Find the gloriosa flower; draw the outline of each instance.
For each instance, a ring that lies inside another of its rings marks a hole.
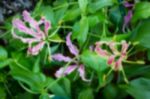
[[[24,43],[27,43],[28,45],[28,54],[35,55],[37,55],[39,52],[44,46],[46,42],[45,38],[46,39],[47,38],[49,29],[51,29],[51,23],[48,21],[43,17],[38,21],[37,21],[29,15],[31,14],[25,10],[24,12],[23,10],[23,20],[16,18],[18,19],[15,19],[12,21],[14,29],[13,28],[12,34],[14,38],[19,39]],[[19,32],[23,32],[26,36],[27,34],[27,37],[25,37],[18,35],[15,31],[16,28]],[[44,30],[41,29],[40,26],[41,25],[44,24]],[[28,27],[26,24],[27,22],[29,25]]]
[[[56,70],[55,76],[58,78],[63,76],[68,75],[74,71],[77,70],[79,73],[79,75],[83,81],[85,81],[89,82],[91,80],[86,79],[85,76],[85,69],[83,64],[78,65],[78,63],[76,60],[72,62],[75,64],[69,66],[65,68],[65,67],[60,68],[57,72]],[[79,55],[79,51],[76,46],[72,44],[71,39],[71,33],[69,33],[66,38],[66,45],[67,45],[70,52],[72,54],[75,56],[78,56]],[[65,56],[60,53],[52,55],[52,59],[59,61],[69,62],[72,61],[72,58]]]
[[[100,41],[102,42],[97,42],[96,45],[95,50],[97,54],[107,59],[107,64],[111,66],[114,70],[120,70],[122,69],[122,65],[123,59],[124,61],[127,57],[127,50],[129,46],[129,45],[126,41],[122,41],[121,44],[121,50],[120,52],[117,47],[120,45],[120,43],[114,42],[106,42]],[[109,47],[110,51],[102,49],[103,44],[105,44]]]

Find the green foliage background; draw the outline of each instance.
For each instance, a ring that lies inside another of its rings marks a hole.
[[[52,29],[50,32],[56,30],[60,26],[62,26],[53,37],[51,37],[52,42],[51,45],[51,52],[54,53],[59,52],[67,54],[65,43],[59,43],[65,40],[65,36],[66,36],[68,32],[73,32],[72,40],[78,47],[80,51],[80,62],[86,66],[86,70],[88,77],[92,77],[92,82],[88,83],[81,81],[79,75],[75,72],[68,76],[57,79],[54,76],[54,74],[59,67],[66,64],[62,62],[53,61],[49,61],[45,55],[47,55],[47,49],[45,48],[41,51],[39,55],[35,56],[28,56],[26,53],[27,45],[18,40],[13,38],[11,34],[12,24],[12,19],[21,16],[21,12],[15,15],[6,19],[4,24],[0,26],[0,29],[4,32],[0,34],[0,40],[6,43],[0,45],[0,99],[58,99],[129,99],[150,99],[150,32],[150,4],[149,0],[127,0],[133,2],[134,2],[133,12],[133,16],[129,26],[125,32],[122,31],[123,19],[125,15],[129,9],[125,8],[123,5],[124,0],[39,0],[35,7],[31,12],[32,16],[36,19],[38,19],[43,16],[52,23]],[[122,40],[126,40],[131,43],[131,50],[128,58],[136,62],[134,63],[127,63],[123,64],[126,75],[129,81],[129,84],[126,84],[123,77],[120,72],[111,72],[108,78],[104,81],[103,77],[109,70],[106,63],[105,59],[101,58],[95,53],[89,50],[90,46],[95,44],[96,41],[100,41],[102,40],[109,41],[113,40],[119,42]],[[142,60],[146,64],[140,64]]]

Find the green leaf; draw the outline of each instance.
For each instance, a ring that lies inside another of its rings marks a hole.
[[[85,42],[86,41],[89,29],[89,27],[88,18],[84,16],[83,16],[80,21],[79,23],[79,27],[77,22],[77,25],[76,23],[73,29],[74,33],[73,31],[73,38],[76,38],[78,41],[80,46],[82,46]]]
[[[16,96],[17,98],[15,99],[33,99],[34,95],[28,92],[23,92],[25,93],[20,93]]]
[[[125,85],[121,86],[120,87],[124,89],[131,95],[135,98],[133,99],[149,99],[150,95],[149,92],[150,94],[150,79],[141,78],[137,78],[139,79],[132,80],[129,85]]]
[[[92,3],[90,3],[89,7],[89,11],[92,13],[94,13],[102,8],[113,5],[115,1],[116,0],[98,0]]]
[[[50,80],[51,82],[50,86],[48,87],[50,91],[52,91],[56,96],[60,96],[66,98],[64,99],[68,99],[71,95],[71,90],[70,92],[71,88],[70,81],[66,78],[61,79],[59,82],[59,83],[55,81],[55,80],[51,78]]]
[[[114,8],[110,9],[110,18],[115,25],[117,26],[121,25],[121,24],[123,20],[121,13],[119,9],[119,7],[112,7]]]
[[[105,70],[108,66],[107,65],[106,59],[105,59],[101,57],[95,53],[90,51],[84,51],[81,56],[81,60],[85,65],[85,66],[89,67],[98,72],[100,72],[101,70],[101,72]]]
[[[69,97],[69,94],[71,93],[68,94],[69,91],[68,90],[70,90],[70,82],[68,83],[68,80],[67,83],[66,83],[66,81],[64,82],[63,79],[60,81],[60,84],[53,79],[50,78],[50,80],[52,85],[49,87],[49,90],[51,90],[57,96]],[[67,87],[66,87],[66,84],[68,84]],[[69,89],[66,88],[69,88]],[[65,86],[64,85],[65,85]],[[67,90],[66,89],[67,89]],[[67,91],[68,91],[68,92]]]
[[[11,61],[11,59],[5,59],[7,60],[0,61],[0,69],[5,67],[8,66]]]
[[[0,98],[2,99],[6,99],[6,94],[5,90],[1,85],[0,90]]]
[[[60,24],[64,17],[65,13],[67,10],[68,9],[68,3],[66,2],[63,3],[58,6],[62,6],[60,5],[64,6],[65,7],[62,7],[58,9],[55,11],[55,15],[56,23]],[[67,6],[65,6],[63,5],[67,5]]]
[[[149,62],[150,60],[150,50],[149,49],[147,55]]]
[[[71,83],[69,79],[65,78],[63,78],[61,83],[63,88],[70,97],[71,95]]]
[[[68,10],[67,10],[64,16],[63,20],[67,21],[71,21],[77,18],[80,14],[80,9],[76,7]]]
[[[7,51],[1,46],[0,47],[0,60],[4,60],[7,59],[8,55]]]
[[[78,99],[94,99],[94,97],[92,89],[85,89],[87,90],[83,90],[83,91],[79,93]]]
[[[65,41],[61,39],[58,34],[56,34],[52,36],[49,38],[50,41],[58,43],[63,42]]]
[[[150,73],[150,65],[146,66],[145,64],[145,66],[141,65],[132,65],[128,66],[124,66],[126,67],[124,68],[126,72],[127,77],[130,78],[137,77],[138,76],[142,76],[142,78],[145,74]],[[133,73],[133,71],[134,71],[134,72]]]
[[[88,16],[89,25],[90,27],[94,27],[96,25],[100,22],[99,17],[96,15],[90,15],[92,16]]]
[[[49,99],[53,99],[51,98],[50,97],[48,93],[44,93],[40,95],[39,99]]]
[[[47,86],[48,81],[45,76],[41,73],[34,73],[30,71],[25,67],[20,64],[15,62],[11,62],[10,66],[11,70],[11,74],[14,78],[15,79],[24,83],[29,86],[31,90],[36,93],[40,93],[43,89],[46,85]]]
[[[40,72],[40,66],[39,61],[40,63],[40,57],[38,57],[35,61],[35,62],[33,66],[33,72],[35,73]]]
[[[109,85],[105,86],[104,90],[102,91],[102,95],[103,94],[105,98],[103,99],[110,99],[110,97],[113,99],[117,99],[115,98],[120,99],[124,99],[119,97],[123,96],[121,95],[118,96],[118,93],[120,92],[117,92],[121,90],[118,90],[116,86],[112,84],[107,84]]]
[[[138,27],[136,33],[135,31],[133,40],[139,42],[141,46],[148,48],[150,48],[150,43],[149,45],[150,39],[150,27],[149,29],[150,24],[150,20],[145,20],[147,21],[142,22],[142,24]]]
[[[83,14],[87,13],[86,12],[87,7],[88,3],[88,0],[78,0],[79,6]]]
[[[33,17],[34,16],[38,17],[37,16],[41,17],[45,16],[44,17],[51,22],[51,24],[55,26],[56,24],[55,14],[51,6],[47,6],[40,4],[40,6],[37,6],[39,7],[35,9],[33,13]],[[46,10],[45,11],[45,9],[46,9]]]
[[[150,17],[150,3],[148,2],[140,2],[136,4],[135,7],[133,18],[133,22],[134,22],[140,19],[145,19],[149,17]]]
[[[125,40],[129,38],[131,34],[131,32],[124,34],[118,34],[113,36],[113,40],[115,41],[119,41],[119,42],[123,40]]]

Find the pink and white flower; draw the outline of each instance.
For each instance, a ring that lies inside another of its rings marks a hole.
[[[79,73],[79,75],[83,81],[85,81],[89,82],[91,80],[86,79],[85,74],[85,69],[83,64],[78,65],[78,63],[76,60],[72,62],[75,64],[69,66],[60,68],[58,71],[56,71],[55,75],[57,78],[71,74],[73,71],[77,70]],[[67,45],[70,52],[72,54],[75,56],[78,56],[79,55],[79,51],[75,45],[73,45],[73,43],[71,41],[71,33],[69,33],[66,38],[66,45]],[[65,56],[60,53],[52,55],[52,59],[59,61],[69,62],[72,61],[72,58],[71,58],[67,56]]]
[[[120,70],[122,69],[122,65],[123,59],[124,61],[127,57],[127,52],[129,45],[126,41],[122,41],[121,43],[121,51],[118,50],[117,46],[120,45],[119,43],[115,42],[98,42],[96,43],[95,52],[99,55],[107,59],[107,64],[111,66],[114,70]],[[111,51],[106,50],[102,49],[102,45],[105,44],[109,47]]]
[[[24,12],[23,10],[23,20],[19,19],[18,18],[13,20],[12,22],[14,29],[13,27],[12,35],[14,38],[19,39],[24,43],[27,43],[28,45],[28,54],[35,55],[37,55],[44,46],[46,42],[45,39],[47,38],[49,29],[51,29],[51,23],[48,21],[43,17],[39,20],[41,21],[36,21],[35,19],[31,17],[29,12],[25,10]],[[29,37],[24,37],[17,34],[15,30],[18,30],[19,32],[23,32],[24,34],[28,36]],[[42,24],[44,24],[44,32],[40,27],[41,23]],[[27,22],[29,25],[28,27],[26,24]]]

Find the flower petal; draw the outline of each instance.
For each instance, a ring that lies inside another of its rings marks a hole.
[[[125,31],[125,29],[129,23],[133,15],[132,12],[133,14],[132,10],[129,10],[127,14],[124,18],[124,22],[122,30]]]
[[[115,63],[114,70],[121,70],[122,66],[122,63],[123,57],[120,57]]]
[[[66,45],[68,46],[69,50],[73,55],[77,56],[79,53],[79,51],[76,46],[72,44],[71,39],[71,33],[69,33],[66,38]]]
[[[20,36],[16,35],[16,33],[14,32],[12,32],[12,36],[17,39],[19,39],[24,43],[33,44],[31,43],[39,42],[41,40],[34,38],[24,38]]]
[[[29,47],[28,50],[28,54],[35,55],[37,55],[39,52],[44,46],[45,42],[39,42],[36,46],[32,47]]]
[[[109,47],[113,53],[113,54],[117,55],[119,53],[115,45],[116,45],[115,42],[110,42],[109,45]]]
[[[23,17],[24,21],[29,22],[27,23],[31,23],[29,25],[34,28],[37,29],[39,29],[39,25],[38,22],[31,17],[29,12],[25,10],[23,12]]]
[[[128,3],[130,2],[125,2],[123,5],[127,8],[132,7],[135,5],[133,4]]]
[[[126,41],[122,41],[122,44],[121,55],[124,56],[126,55],[128,47],[129,47],[129,45]]]
[[[87,79],[86,80],[85,73],[85,69],[83,65],[80,65],[80,67],[78,69],[79,74],[82,80],[88,82],[92,81]]]
[[[13,26],[19,30],[19,31],[24,32],[24,33],[34,37],[38,39],[41,39],[43,37],[39,35],[31,29],[26,26],[24,23],[22,23],[24,22],[19,19],[14,19],[12,23],[13,23]]]
[[[63,67],[56,71],[55,75],[57,78],[61,78],[60,77],[68,75],[74,71],[77,67],[77,65],[72,65],[70,66],[66,67],[68,68]]]
[[[45,20],[44,25],[45,23],[45,32],[48,36],[48,31],[51,27],[51,23],[49,21]]]
[[[114,62],[115,58],[115,55],[111,55],[108,59],[107,63],[110,65]]]
[[[28,22],[31,28],[34,28],[34,31],[36,31],[36,35],[38,35],[42,37],[43,38],[45,38],[44,34],[41,30],[39,26],[39,22],[38,22],[31,17],[29,12],[25,10],[23,12],[23,17],[24,21]]]
[[[101,46],[102,44],[99,42],[96,43],[95,52],[101,56],[108,56],[108,52],[107,51],[102,49]]]
[[[68,62],[72,60],[71,58],[63,55],[59,53],[57,54],[52,55],[52,59],[59,61],[61,61]]]

